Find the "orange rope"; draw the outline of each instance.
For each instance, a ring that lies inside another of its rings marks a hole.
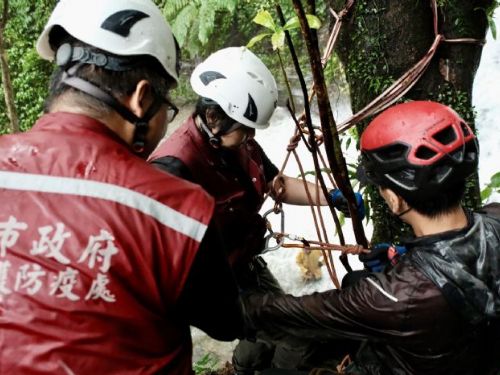
[[[341,133],[369,117],[382,111],[396,102],[410,90],[424,74],[441,43],[471,43],[484,44],[486,41],[469,38],[447,39],[439,33],[438,16],[438,9],[436,0],[430,0],[433,14],[433,24],[435,39],[426,54],[413,66],[382,93],[374,99],[362,109],[345,121],[337,125],[337,129]],[[297,121],[297,127],[287,147],[287,154],[279,173],[281,177],[292,153],[293,153],[299,167],[309,201],[318,238],[322,239],[321,233],[328,242],[326,227],[320,209],[313,201],[306,182],[305,174],[296,149],[302,139],[310,150],[310,146],[304,136],[309,134],[308,130],[303,126],[305,112],[303,112]],[[345,6],[338,14],[330,8],[330,11],[336,20],[329,37],[321,62],[325,66],[332,54],[343,22],[354,4],[355,0],[347,0]],[[319,241],[323,245],[313,248],[322,250],[328,272],[335,286],[339,288],[339,284],[330,250],[339,250],[338,247],[347,247],[342,245],[335,245],[338,248],[328,247],[333,245]],[[334,215],[339,237],[342,243],[344,242],[341,228],[338,224],[338,218]],[[318,147],[318,154],[324,169],[328,169],[324,158]],[[315,135],[313,139],[319,147],[322,143],[322,135]],[[335,186],[331,171],[325,172],[334,188]],[[310,103],[315,95],[315,87],[313,86],[308,99]],[[283,244],[283,247],[305,247],[300,245]],[[316,177],[316,190],[319,195],[318,179]],[[321,232],[318,225],[318,216],[321,225]],[[315,202],[319,200],[318,194]],[[264,199],[268,199],[268,193]]]
[[[444,35],[440,34],[438,28],[438,9],[436,0],[431,0],[431,4],[433,15],[433,25],[435,38],[431,46],[425,55],[411,68],[405,73],[388,88],[371,102],[347,120],[337,126],[339,132],[343,132],[365,119],[385,109],[396,102],[410,90],[418,81],[424,73],[435,54],[439,46],[442,42],[453,43],[469,43],[484,44],[486,41],[470,38],[446,39]]]

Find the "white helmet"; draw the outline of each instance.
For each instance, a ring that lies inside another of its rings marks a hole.
[[[198,65],[192,73],[190,82],[193,89],[198,95],[215,101],[230,118],[246,126],[258,129],[266,129],[269,125],[269,120],[277,106],[278,93],[276,83],[272,74],[260,59],[245,47],[230,47],[218,51],[209,56],[205,61]]]
[[[49,34],[54,26],[60,26],[73,37],[87,44],[120,56],[148,55],[158,60],[168,74],[177,82],[178,78],[178,60],[176,42],[169,25],[164,18],[161,12],[151,0],[60,0],[51,15],[44,29],[37,42],[37,50],[41,57],[48,60],[54,60],[55,52],[52,48],[49,41]]]

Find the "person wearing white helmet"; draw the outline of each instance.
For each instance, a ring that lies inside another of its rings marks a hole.
[[[258,143],[254,140],[255,130],[268,128],[271,117],[277,105],[278,91],[273,75],[259,58],[245,47],[228,47],[215,52],[195,68],[191,76],[191,86],[199,96],[195,111],[184,123],[153,152],[150,161],[160,168],[173,174],[201,185],[216,201],[216,218],[229,252],[228,256],[241,290],[246,291],[252,290],[271,291],[282,294],[283,290],[266,266],[265,262],[259,255],[264,249],[265,221],[259,214],[265,196],[269,191],[274,197],[273,182],[280,171],[268,158]],[[293,368],[299,366],[306,357],[303,351],[297,350],[292,353],[283,347],[276,347],[266,342],[252,342],[242,339],[235,350],[232,362],[238,374],[252,374],[256,371],[271,366]],[[284,193],[281,197],[284,203],[304,205],[309,203],[303,181],[293,177],[283,176]],[[310,183],[309,187],[315,197],[316,186]],[[327,205],[326,200],[321,193],[320,204]]]
[[[178,79],[179,54],[175,38],[158,8],[149,0],[60,0],[37,43],[37,50],[43,58],[55,61],[58,66],[52,78],[45,113],[29,132],[0,137],[0,298],[0,373],[5,374],[192,374],[192,348],[189,325],[197,326],[218,340],[233,340],[242,334],[242,321],[237,288],[220,239],[212,224],[214,200],[199,187],[153,168],[145,160],[164,133],[176,110],[167,95]],[[206,270],[216,270],[218,278],[212,280]],[[210,302],[214,304],[208,312],[202,307]],[[211,290],[222,290],[221,294],[210,296]],[[158,192],[156,185],[169,187]]]

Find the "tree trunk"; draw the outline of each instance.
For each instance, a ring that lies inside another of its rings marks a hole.
[[[357,0],[350,18],[341,31],[336,50],[345,68],[347,80],[349,84],[353,111],[356,112],[369,103],[424,56],[434,40],[433,14],[430,1],[400,0]],[[416,100],[434,100],[451,106],[474,128],[474,113],[471,99],[474,76],[479,65],[483,45],[479,43],[442,43],[426,72],[413,88],[402,98]],[[487,18],[483,8],[491,4],[493,0],[475,1],[447,0],[439,10],[438,32],[448,39],[465,38],[484,39],[487,31]],[[409,229],[391,215],[375,189],[369,187],[374,227],[374,232],[372,240],[376,242],[397,239]],[[480,205],[480,193],[477,173],[468,181],[464,204],[472,209]],[[339,10],[344,7],[344,0],[329,0],[333,9]],[[362,131],[367,123],[358,124],[358,132]]]
[[[15,106],[13,87],[11,81],[7,55],[4,42],[4,32],[8,17],[8,1],[4,0],[3,5],[3,15],[0,24],[0,66],[2,77],[3,88],[7,113],[10,123],[10,130],[14,133],[19,132],[19,122]]]

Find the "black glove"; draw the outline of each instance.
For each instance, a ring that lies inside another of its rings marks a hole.
[[[380,243],[373,246],[370,253],[363,253],[359,255],[360,262],[363,262],[366,269],[370,270],[370,272],[381,272],[390,264],[395,265],[398,261],[401,255],[405,254],[407,250],[406,247],[398,245],[394,245],[387,243]]]
[[[347,201],[342,193],[339,189],[332,189],[329,193],[331,199],[335,208],[342,212],[346,217],[350,217]],[[357,207],[357,213],[361,220],[365,218],[365,209],[364,202],[363,198],[361,194],[357,192],[354,193]]]

